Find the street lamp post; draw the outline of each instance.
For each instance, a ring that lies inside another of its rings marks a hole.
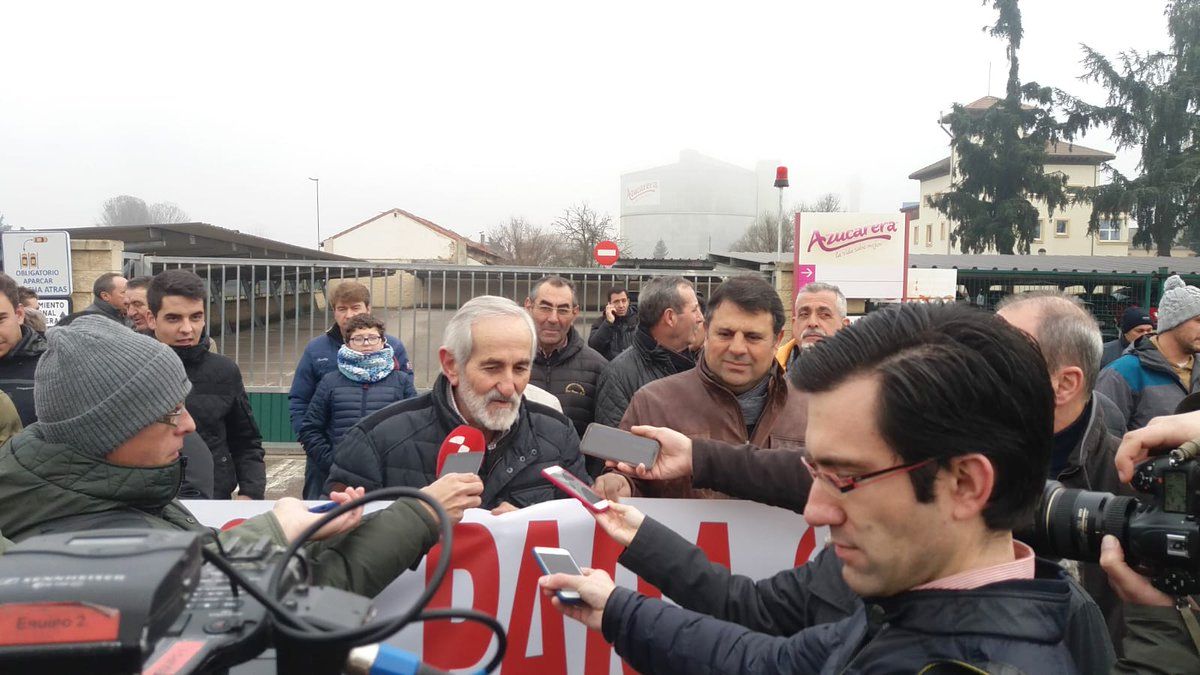
[[[319,251],[322,247],[320,236],[320,213],[319,190],[319,178],[313,177],[309,177],[308,179],[314,182],[315,186],[316,206],[316,236],[317,242],[316,247]]]

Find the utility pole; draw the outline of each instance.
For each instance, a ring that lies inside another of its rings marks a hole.
[[[320,214],[319,191],[319,178],[313,177],[307,178],[315,183],[316,206],[316,249],[321,249],[322,245],[320,235]]]

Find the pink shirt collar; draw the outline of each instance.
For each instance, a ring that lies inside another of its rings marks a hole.
[[[1035,578],[1035,556],[1033,550],[1027,545],[1019,541],[1013,540],[1014,560],[979,569],[965,571],[918,586],[912,590],[968,590],[1003,581],[1030,579]]]

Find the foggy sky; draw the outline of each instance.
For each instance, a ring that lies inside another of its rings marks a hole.
[[[906,175],[948,154],[947,137],[936,123],[939,113],[987,94],[1002,95],[1007,71],[1003,43],[981,31],[996,15],[977,0],[844,0],[840,2],[714,3],[675,2],[541,3],[7,3],[0,13],[0,213],[14,226],[33,229],[85,226],[96,222],[104,199],[120,194],[177,203],[195,220],[308,246],[315,242],[313,176],[320,177],[323,238],[396,206],[473,237],[515,214],[546,225],[567,205],[584,200],[618,218],[620,173],[674,162],[685,147],[753,170],[756,160],[777,159],[791,167],[791,202],[832,190],[863,211],[893,211],[918,197],[918,184]],[[1025,0],[1021,79],[1061,87],[1101,103],[1101,90],[1078,81],[1081,41],[1109,54],[1167,46],[1163,2],[1148,0]],[[1115,145],[1100,131],[1081,143],[1111,152]],[[1137,156],[1123,152],[1117,167],[1133,172]]]

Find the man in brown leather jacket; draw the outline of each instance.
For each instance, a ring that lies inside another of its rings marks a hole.
[[[790,387],[774,357],[785,321],[782,300],[768,282],[756,276],[733,277],[717,288],[709,300],[706,313],[707,337],[697,368],[646,384],[633,397],[620,425],[626,431],[634,425],[668,426],[692,438],[716,440],[734,444],[749,443],[767,449],[803,449],[807,418],[804,396]],[[681,498],[708,498],[724,496],[715,491],[694,489],[689,478],[670,481],[644,481],[630,479],[631,485],[615,484],[616,495]],[[609,488],[612,478],[598,483],[603,490]]]

